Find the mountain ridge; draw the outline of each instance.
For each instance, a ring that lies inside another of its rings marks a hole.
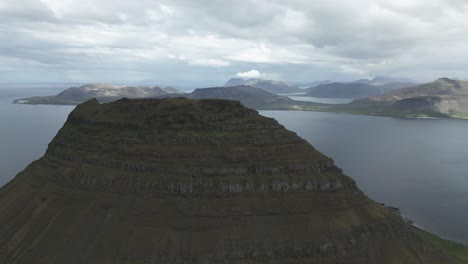
[[[319,97],[326,98],[364,98],[372,96],[378,96],[393,90],[406,87],[416,85],[413,83],[398,83],[394,82],[380,85],[376,85],[363,83],[354,82],[350,83],[345,83],[333,82],[335,83],[317,85],[317,86],[306,89],[306,93],[305,96]]]
[[[123,86],[108,84],[86,84],[79,87],[73,87],[66,89],[54,96],[38,96],[14,100],[14,103],[31,104],[55,104],[74,105],[82,103],[93,98],[95,98],[102,102],[109,102],[124,98],[147,98],[156,97],[165,94],[175,93],[180,94],[180,91],[172,87],[161,88],[157,86],[152,87],[144,86]]]
[[[447,78],[440,78],[432,82],[412,86],[391,91],[382,95],[359,99],[347,104],[337,105],[323,105],[310,108],[307,110],[316,111],[325,111],[342,113],[361,114],[385,116],[426,118],[449,118],[468,119],[468,82],[464,81],[454,80]]]

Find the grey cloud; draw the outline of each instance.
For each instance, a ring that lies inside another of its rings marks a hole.
[[[467,65],[459,59],[468,56],[468,51],[464,48],[468,41],[468,25],[464,22],[468,13],[467,1],[461,0],[392,0],[356,0],[348,1],[326,0],[257,0],[235,1],[150,0],[128,1],[98,0],[36,0],[0,0],[0,66],[9,71],[0,71],[0,78],[10,78],[12,70],[24,73],[14,75],[33,80],[53,76],[51,68],[55,70],[57,79],[63,78],[78,81],[93,81],[122,75],[124,79],[157,77],[175,79],[208,79],[221,81],[240,72],[256,69],[269,76],[286,80],[329,79],[359,78],[374,75],[397,75],[422,79],[433,79],[452,72],[461,77],[467,69]]]

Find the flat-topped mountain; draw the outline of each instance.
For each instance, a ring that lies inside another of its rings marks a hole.
[[[304,92],[304,90],[299,88],[296,86],[279,81],[269,80],[258,78],[243,79],[241,78],[232,78],[224,85],[225,87],[234,86],[239,86],[244,85],[259,88],[272,93],[297,93]]]
[[[78,87],[71,87],[54,96],[39,96],[15,100],[14,103],[37,104],[66,104],[75,105],[86,101],[90,99],[95,98],[102,102],[109,102],[124,98],[150,98],[172,93],[180,94],[181,92],[176,89],[171,87],[167,87],[163,89],[159,87],[131,86],[120,86],[108,84],[88,84]]]
[[[196,99],[220,99],[237,100],[247,107],[257,109],[285,109],[292,108],[297,105],[302,103],[293,100],[285,96],[281,96],[264,90],[262,89],[249,86],[241,85],[242,86],[220,87],[196,89],[193,93],[188,94],[187,98]]]
[[[94,99],[77,106],[49,146],[45,155],[30,165],[0,190],[0,263],[13,264],[38,263],[58,264],[145,263],[285,263],[410,264],[457,263],[392,210],[367,198],[356,186],[355,182],[334,165],[332,160],[319,152],[305,141],[270,118],[266,118],[234,101],[222,100],[193,100],[182,98],[160,99],[123,99],[102,105]]]
[[[220,87],[204,88],[200,88],[190,93],[182,95],[172,94],[159,96],[159,98],[178,97],[184,97],[192,99],[223,99],[240,101],[244,106],[259,110],[300,110],[308,107],[312,107],[320,104],[309,102],[295,101],[286,96],[279,95],[266,91],[262,89],[244,85],[238,86]]]
[[[364,98],[372,96],[376,96],[381,95],[392,90],[410,86],[415,84],[411,83],[391,83],[380,85],[375,85],[363,83],[340,83],[336,82],[334,83],[317,85],[317,86],[306,89],[306,96],[318,97],[327,98]]]

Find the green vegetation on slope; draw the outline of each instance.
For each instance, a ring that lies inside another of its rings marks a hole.
[[[416,233],[425,240],[429,241],[436,246],[441,249],[449,256],[453,257],[457,261],[464,264],[468,264],[468,247],[458,243],[443,239],[437,236],[420,229],[417,229]]]
[[[264,117],[234,101],[207,99],[166,98],[162,99],[123,99],[104,105],[92,99],[76,107],[41,159],[35,162],[0,190],[0,263],[96,264],[107,263],[242,263],[401,264],[438,264],[455,263],[436,246],[415,234],[413,228],[392,210],[369,199],[357,187],[354,181],[334,165],[332,161],[295,134],[287,130],[273,119]]]

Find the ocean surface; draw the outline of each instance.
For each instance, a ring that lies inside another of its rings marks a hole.
[[[259,111],[262,115],[273,117],[287,128],[297,133],[322,152],[334,159],[336,164],[348,175],[353,177],[359,186],[367,195],[375,200],[401,209],[403,214],[420,226],[443,237],[468,244],[468,121],[435,119],[407,119],[327,113],[292,111]],[[56,134],[73,108],[72,106],[20,105],[11,104],[11,100],[36,95],[49,95],[57,93],[70,85],[0,85],[0,186],[6,183],[31,162],[41,157],[44,153],[48,144]]]
[[[2,84],[0,87],[0,186],[2,186],[34,160],[38,159],[44,154],[48,144],[56,134],[65,121],[69,113],[74,107],[70,106],[36,105],[20,105],[10,103],[15,99],[38,95],[51,95],[56,94],[63,89],[66,85],[62,87],[55,85],[12,85]]]

